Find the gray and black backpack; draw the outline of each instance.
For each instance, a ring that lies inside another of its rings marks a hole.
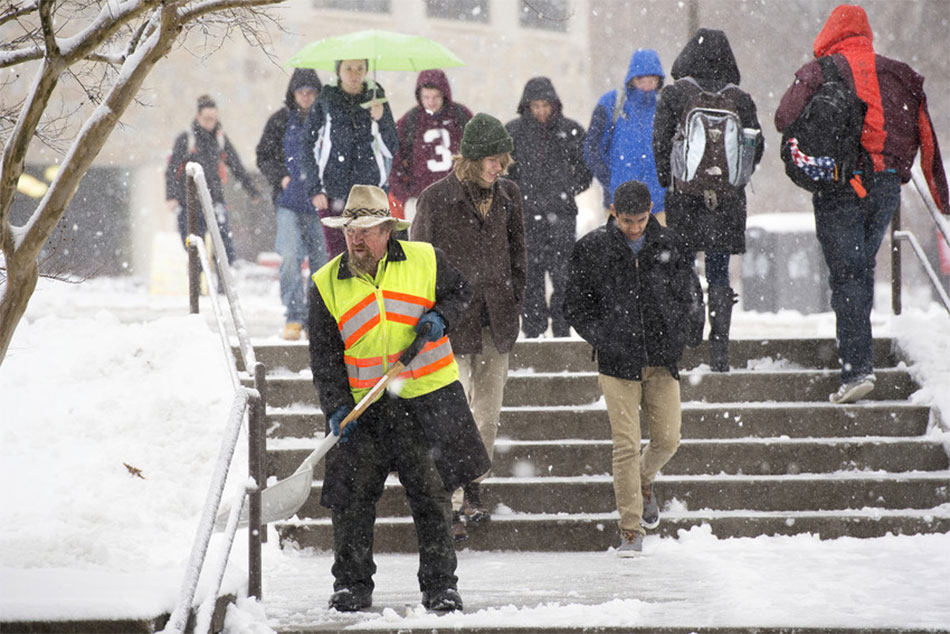
[[[706,91],[690,76],[677,81],[687,90],[687,101],[674,137],[670,161],[675,191],[703,198],[710,209],[716,208],[720,196],[732,194],[748,182],[754,169],[754,157],[759,135],[759,130],[744,130],[738,113],[738,101],[741,91],[732,83],[717,91]]]

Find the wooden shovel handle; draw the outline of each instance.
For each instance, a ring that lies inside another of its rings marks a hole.
[[[347,424],[361,415],[376,399],[379,394],[388,386],[389,382],[401,373],[419,353],[427,342],[427,336],[432,324],[426,323],[420,329],[416,337],[410,345],[402,354],[399,359],[360,401],[352,411],[340,423],[340,434]]]

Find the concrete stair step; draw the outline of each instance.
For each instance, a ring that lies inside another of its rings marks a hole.
[[[662,505],[670,504],[679,509],[711,509],[715,512],[741,510],[777,512],[788,511],[831,511],[868,508],[885,509],[930,509],[950,502],[950,471],[896,474],[888,473],[843,472],[827,476],[816,475],[758,476],[742,475],[660,476],[656,483],[656,493]],[[546,513],[562,515],[614,512],[616,508],[612,480],[609,475],[518,478],[489,477],[482,483],[482,501],[496,512],[500,505],[514,513]],[[404,492],[394,477],[390,478],[377,505],[378,517],[409,517],[409,511]],[[298,513],[299,518],[329,517],[329,510],[319,505],[321,481],[315,481],[312,494]]]
[[[833,339],[810,338],[806,339],[733,339],[730,343],[730,362],[733,368],[747,368],[749,361],[763,363],[770,359],[776,365],[786,364],[801,367],[830,369],[839,368],[835,343]],[[591,357],[591,347],[581,339],[550,339],[518,340],[509,358],[511,370],[531,368],[539,372],[596,371],[596,364]],[[293,372],[309,368],[309,349],[307,341],[254,345],[256,358],[270,370],[281,368]],[[901,360],[890,338],[874,339],[874,368],[893,367]],[[692,368],[708,362],[707,343],[685,351],[682,363],[683,368]]]
[[[725,374],[694,371],[682,373],[681,394],[682,401],[698,401],[710,403],[781,402],[795,402],[808,401],[827,403],[829,394],[837,390],[840,383],[838,372],[833,370],[792,370],[779,372],[735,371]],[[505,388],[504,405],[511,407],[542,406],[587,406],[602,399],[595,372],[555,373],[516,372],[510,375]],[[267,401],[270,406],[286,407],[298,404],[318,406],[318,394],[309,376],[295,375],[270,377],[267,381]],[[877,381],[875,389],[865,400],[905,400],[919,388],[904,369],[882,369],[876,371]]]
[[[683,402],[683,438],[801,437],[912,436],[925,434],[930,414],[930,407],[899,401],[870,401],[855,405],[840,406],[828,403],[732,404],[708,404],[695,402]],[[570,439],[610,439],[609,422],[605,408],[572,409],[536,406],[503,408],[501,416],[501,430],[504,435],[521,440]],[[324,431],[324,416],[317,406],[302,406],[294,408],[268,408],[269,438],[308,438]],[[649,437],[649,429],[644,429],[644,437]]]
[[[804,401],[827,402],[829,394],[838,389],[840,382],[839,373],[833,370],[802,370],[777,372],[735,371],[725,374],[694,371],[681,373],[681,400],[696,401],[711,403]],[[579,406],[597,402],[602,398],[595,373],[517,373],[510,375],[505,389],[504,404],[510,406]],[[918,388],[905,370],[885,369],[876,372],[877,380],[875,389],[866,400],[905,400]]]
[[[849,536],[866,538],[897,534],[950,532],[950,513],[936,514],[928,510],[891,510],[869,509],[834,512],[798,512],[706,511],[662,512],[660,526],[650,534],[676,537],[679,531],[705,524],[720,538],[811,533],[827,539]],[[562,552],[605,551],[619,542],[616,513],[593,513],[581,515],[557,515],[537,514],[495,515],[489,525],[469,529],[469,539],[460,548],[491,551],[498,550]],[[416,534],[410,517],[379,517],[376,524],[374,547],[376,552],[417,552]],[[329,518],[283,523],[276,526],[282,541],[292,541],[300,547],[327,550],[332,549],[332,529]]]
[[[684,439],[674,456],[662,471],[668,475],[736,474],[779,475],[808,473],[823,474],[846,470],[905,472],[946,470],[949,457],[940,442],[925,437],[907,438],[878,437],[861,439],[818,438],[814,439],[736,439],[728,440]],[[569,476],[611,474],[612,445],[610,440],[517,441],[499,437],[496,443],[491,473],[498,477]],[[292,474],[314,447],[307,441],[303,448],[296,442],[280,443],[294,447],[283,448],[279,445],[269,451],[269,475],[285,478]],[[315,477],[323,478],[321,464],[315,468]]]

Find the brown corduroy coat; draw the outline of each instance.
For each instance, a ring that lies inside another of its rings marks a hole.
[[[503,353],[511,351],[520,329],[520,317],[525,285],[526,261],[522,197],[516,182],[500,177],[494,186],[494,194],[488,213],[483,218],[455,174],[451,173],[423,191],[418,198],[416,212],[410,232],[412,240],[428,242],[443,250],[450,263],[461,271],[474,290],[472,301],[461,323],[453,325],[450,340],[455,354],[473,354],[481,352],[483,314],[487,315],[496,349]]]

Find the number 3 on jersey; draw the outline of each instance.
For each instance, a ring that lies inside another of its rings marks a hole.
[[[443,128],[430,128],[423,133],[423,142],[427,144],[432,144],[432,148],[437,158],[432,158],[427,161],[426,165],[429,170],[433,172],[446,172],[452,167],[452,156],[450,150],[450,136],[448,131]]]

